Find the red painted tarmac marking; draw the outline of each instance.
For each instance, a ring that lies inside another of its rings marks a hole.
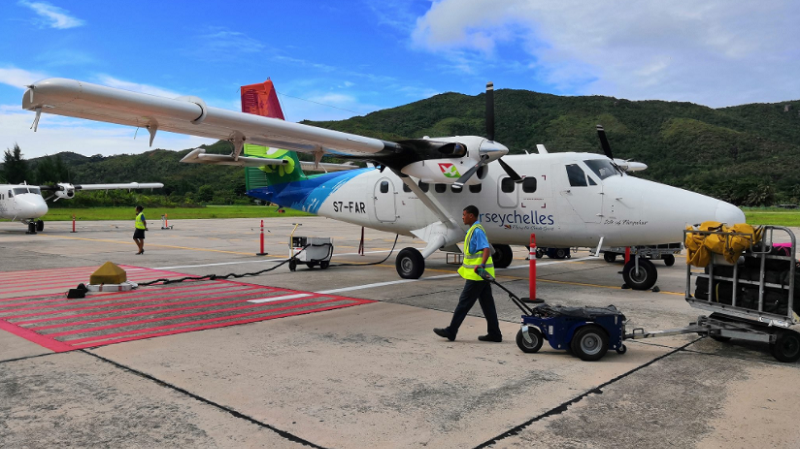
[[[130,301],[119,303],[113,303],[70,309],[58,309],[33,313],[1,317],[0,319],[8,320],[36,316],[49,315],[75,311],[87,310],[135,304],[157,301],[164,301],[163,298],[156,297],[156,298],[134,301]],[[196,296],[197,292],[192,294],[182,295],[170,298],[173,299],[177,299]],[[126,310],[124,309],[116,309],[119,310]],[[109,311],[104,312],[108,313]]]
[[[67,300],[66,298],[62,298],[52,301],[45,301],[33,302],[29,304],[36,304],[44,302],[59,302],[56,304],[49,304],[33,307],[25,307],[13,309],[8,305],[0,307],[0,314],[10,312],[15,312],[33,310],[43,310],[87,304],[93,304],[110,301],[115,301],[125,292],[121,292],[116,295],[106,295],[102,298],[90,300],[78,301]],[[143,292],[139,291],[140,295],[122,297],[122,300],[143,298],[167,294],[170,292]],[[232,287],[225,285],[216,285],[218,286],[198,288],[191,290],[192,294],[197,294],[197,292],[212,290],[212,291],[226,289]],[[66,308],[62,311],[82,310],[87,308]],[[2,319],[17,318],[20,316],[7,316]],[[180,293],[187,293],[189,290],[184,289]],[[117,304],[124,305],[128,303],[112,303],[111,305]],[[192,295],[182,295],[178,297],[187,297]]]
[[[20,327],[2,320],[0,320],[0,329],[26,339],[45,348],[49,349],[55,352],[64,352],[76,349],[71,346],[58,341],[38,334],[34,332]]]
[[[38,284],[32,284],[37,286],[33,286],[26,282],[26,288],[4,291],[0,294],[7,295],[5,294],[19,293],[33,291],[50,290],[68,288],[76,285],[76,283],[88,283],[88,280],[81,281],[79,280],[65,280],[56,283]],[[142,276],[128,277],[128,280],[139,283],[161,279],[163,276],[150,274],[143,274]]]
[[[342,301],[339,299],[330,299],[311,303],[298,304],[276,309],[269,309],[246,313],[238,314],[183,323],[177,323],[168,325],[122,332],[98,336],[87,337],[78,339],[65,340],[64,343],[74,345],[90,341],[103,340],[118,337],[175,328],[195,325],[223,321],[250,316],[270,314],[277,311],[286,310],[303,307],[308,307]],[[262,317],[260,320],[268,319],[270,317]],[[259,321],[257,319],[252,321]]]
[[[180,293],[211,288],[208,284],[199,286],[195,283],[189,283],[191,284],[169,288],[168,291],[160,290],[162,291],[133,290],[125,292],[109,292],[91,293],[91,297],[97,297],[102,299],[87,301],[75,301],[66,299],[64,294],[49,294],[44,297],[60,296],[51,300],[29,301],[29,302],[6,304],[0,304],[0,313],[3,313],[3,309],[12,307],[19,306],[57,302],[65,302],[65,305],[71,305],[119,299],[124,296],[122,299],[128,299],[149,296],[160,293],[169,293],[176,292]],[[114,296],[103,300],[102,297],[108,297]],[[217,288],[225,288],[223,285]],[[10,298],[13,299],[21,299],[19,298]]]

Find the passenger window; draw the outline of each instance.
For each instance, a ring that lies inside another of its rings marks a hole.
[[[481,192],[482,186],[482,184],[472,184],[474,185],[469,185],[469,191],[472,193],[477,193]]]
[[[412,192],[411,188],[404,182],[403,185],[403,191],[406,192]]]
[[[380,185],[380,192],[383,193],[388,193],[389,188],[389,184],[388,181],[382,181]]]
[[[429,184],[421,181],[420,180],[418,184],[421,190],[426,193],[429,191]]]
[[[502,192],[506,193],[510,193],[514,192],[515,188],[515,183],[513,179],[509,177],[506,177],[502,179],[501,184],[501,188]]]
[[[462,192],[463,188],[464,187],[458,187],[453,184],[450,185],[451,191],[451,192],[455,193],[459,193]]]
[[[537,187],[537,181],[535,177],[531,177],[529,178],[527,177],[523,179],[522,186],[523,192],[528,193],[532,193],[536,191]]]
[[[566,165],[566,168],[569,180],[571,186],[575,187],[580,186],[587,186],[586,176],[584,172],[578,165],[574,164]]]
[[[8,196],[9,198],[13,198],[14,196],[12,190],[9,190],[8,192]]]
[[[436,185],[435,183],[435,189],[436,193],[442,193],[446,192],[446,184],[437,183]]]

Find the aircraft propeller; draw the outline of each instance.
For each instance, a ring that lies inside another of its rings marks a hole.
[[[604,129],[602,125],[598,124],[596,127],[598,136],[603,150],[606,156],[610,159],[614,160],[610,146],[605,133]]]

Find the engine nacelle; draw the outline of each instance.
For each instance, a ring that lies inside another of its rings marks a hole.
[[[405,166],[401,171],[402,173],[419,179],[423,182],[430,183],[440,183],[451,184],[458,180],[465,172],[477,164],[476,160],[469,157],[464,157],[460,158],[432,159],[416,162]],[[485,171],[487,167],[483,167],[464,184],[470,185],[480,184]]]
[[[61,199],[73,199],[75,195],[75,189],[72,184],[64,183],[58,183],[59,190],[54,191],[55,197],[56,195],[56,200]]]

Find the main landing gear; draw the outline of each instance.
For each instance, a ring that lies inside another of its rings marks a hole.
[[[654,264],[649,259],[638,257],[638,268],[636,261],[637,257],[633,257],[624,265],[622,273],[625,283],[631,288],[635,290],[647,290],[652,288],[655,284],[657,280],[657,270]]]
[[[410,247],[402,249],[396,258],[396,269],[401,278],[408,279],[418,279],[423,273],[425,269],[425,258],[417,249]],[[500,244],[493,245],[495,252],[492,258],[495,268],[506,268],[513,262],[513,251],[509,245]]]

